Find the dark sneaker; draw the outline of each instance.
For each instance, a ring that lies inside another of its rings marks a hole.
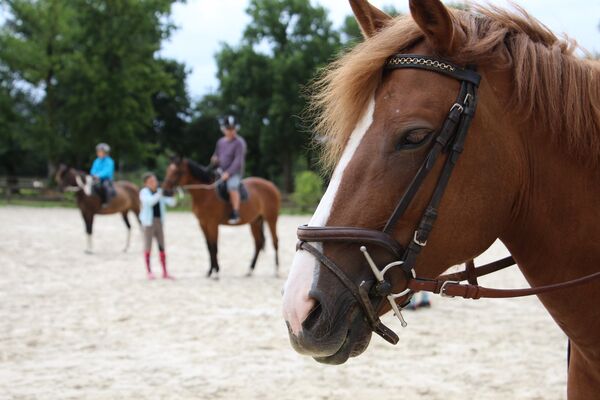
[[[422,301],[416,306],[419,308],[429,308],[431,307],[431,303],[428,301]]]
[[[238,212],[234,210],[231,214],[229,219],[228,222],[230,224],[238,224],[240,221],[240,217]]]

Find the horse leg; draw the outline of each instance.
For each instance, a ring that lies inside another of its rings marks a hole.
[[[275,276],[278,277],[279,275],[279,268],[278,245],[278,241],[277,228],[276,226],[278,217],[276,213],[275,215],[267,219],[267,223],[269,227],[271,234],[273,245],[275,252]]]
[[[91,213],[84,212],[82,211],[83,218],[85,223],[86,231],[87,246],[85,252],[88,254],[92,254],[93,248],[92,240],[93,224],[94,215]]]
[[[599,392],[600,388],[600,371],[598,368],[599,363],[598,359],[594,360],[585,357],[575,344],[571,341],[570,363],[569,361],[568,373],[567,396],[569,400],[581,400],[595,398]]]
[[[127,228],[127,233],[126,244],[124,248],[123,252],[127,252],[128,249],[130,245],[131,233],[131,225],[128,219],[128,211],[123,211],[122,214],[123,220]]]
[[[264,247],[265,240],[264,231],[264,225],[262,216],[258,216],[250,225],[251,231],[254,238],[255,246],[255,252],[251,262],[249,270],[246,276],[249,277],[251,276],[254,270],[257,259],[260,252]]]
[[[210,278],[214,271],[214,279],[218,279],[219,267],[217,257],[217,252],[218,230],[218,226],[216,223],[211,225],[205,224],[201,224],[201,228],[205,236],[206,241],[210,256],[210,268],[207,274],[207,278]]]

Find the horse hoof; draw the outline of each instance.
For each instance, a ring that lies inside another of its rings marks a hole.
[[[90,250],[85,250],[84,253],[88,255],[92,255],[94,253]]]
[[[245,277],[250,278],[248,277],[252,277],[253,273],[253,271],[252,270],[248,271],[245,275]]]
[[[216,281],[220,280],[219,279],[218,273],[215,273],[211,278],[212,280]]]

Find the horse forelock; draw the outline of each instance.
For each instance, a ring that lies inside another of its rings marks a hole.
[[[552,138],[566,146],[571,156],[586,163],[600,164],[600,62],[580,59],[574,55],[577,44],[568,38],[559,39],[546,27],[517,6],[514,12],[491,6],[475,6],[473,12],[451,10],[453,20],[465,33],[465,43],[449,59],[459,64],[474,63],[481,69],[507,69],[515,77],[510,97],[514,103],[505,105],[511,113],[551,134]],[[334,170],[356,125],[371,96],[380,84],[384,64],[389,57],[399,52],[408,51],[425,37],[410,15],[396,18],[379,33],[363,42],[326,68],[312,86],[312,97],[308,112],[314,120],[315,142],[323,150],[321,160],[327,170]]]

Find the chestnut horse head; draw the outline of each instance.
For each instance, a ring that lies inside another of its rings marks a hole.
[[[580,267],[562,275],[555,271],[544,276],[541,256],[532,254],[531,235],[535,236],[548,255],[557,257],[560,237],[550,235],[545,224],[562,207],[576,206],[576,202],[561,190],[552,191],[552,182],[567,173],[578,177],[564,180],[591,193],[590,182],[597,178],[590,167],[600,162],[600,82],[598,63],[576,59],[571,44],[557,39],[548,29],[522,11],[517,14],[494,8],[478,8],[476,13],[448,9],[438,0],[410,0],[411,16],[392,19],[363,0],[350,1],[366,40],[331,66],[317,84],[314,106],[318,113],[317,130],[327,136],[324,163],[334,168],[331,181],[308,227],[354,227],[387,232],[403,249],[416,242],[420,250],[413,267],[421,278],[434,278],[450,267],[478,256],[498,238],[504,241],[531,283],[546,283],[600,267]],[[283,310],[293,348],[326,363],[342,363],[366,350],[373,330],[354,295],[332,270],[324,267],[322,259],[301,248],[296,253],[284,291]],[[414,194],[406,210],[390,225],[388,220],[440,138],[453,109],[464,100],[464,79],[417,65],[429,61],[465,72],[472,65],[482,78],[477,93],[477,107],[464,140],[464,149],[449,177],[443,178],[450,151],[443,151]],[[355,240],[313,242],[313,247],[337,265],[354,287],[373,280],[373,273]],[[437,212],[437,218],[425,244],[415,233],[440,183],[448,179]],[[367,246],[376,265],[383,266],[397,260],[389,249],[377,243]],[[406,274],[399,268],[388,271],[394,292],[403,293],[407,283]],[[558,321],[566,310],[550,295],[541,299]],[[415,55],[410,68],[391,68],[389,62],[403,62],[403,54]],[[577,242],[600,260],[598,245],[587,239]],[[586,192],[577,198],[577,206],[592,207],[593,194]],[[379,316],[391,308],[384,302],[373,303]],[[544,179],[532,179],[534,165]],[[600,213],[591,211],[598,225]],[[408,297],[400,296],[399,305]]]
[[[176,187],[189,185],[194,183],[207,184],[212,184],[215,180],[215,174],[209,167],[205,167],[187,158],[173,157],[168,167],[167,168],[163,185],[163,189],[168,192],[173,191]]]

